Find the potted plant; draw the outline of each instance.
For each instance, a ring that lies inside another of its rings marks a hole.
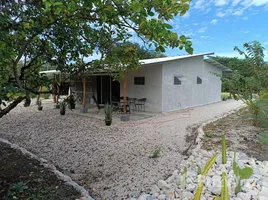
[[[67,107],[67,103],[65,101],[61,101],[60,104],[60,113],[61,115],[65,115],[66,107]]]
[[[104,108],[105,116],[105,122],[107,126],[110,126],[112,122],[112,118],[113,106],[107,103],[106,103]]]
[[[71,94],[71,95],[66,98],[65,101],[67,102],[69,109],[75,109],[75,105],[76,99],[75,101],[74,95]]]
[[[42,102],[43,101],[39,100],[37,102],[39,112],[40,111],[43,109]]]

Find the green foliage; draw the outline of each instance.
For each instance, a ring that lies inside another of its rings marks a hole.
[[[105,117],[105,121],[112,121],[113,106],[113,105],[106,103],[104,109]]]
[[[42,93],[44,94],[40,94],[40,97],[45,99],[49,99],[50,95],[50,93]],[[48,92],[49,91],[49,87],[43,86],[42,89],[43,92]]]
[[[198,184],[198,187],[195,194],[194,199],[195,200],[200,200],[204,184],[203,185],[203,181],[205,177],[209,170],[215,162],[217,157],[217,154],[214,154],[208,161],[205,166],[201,174],[202,174],[202,176]]]
[[[226,164],[227,160],[226,151],[226,140],[225,136],[222,136],[222,163],[225,164]]]
[[[7,196],[9,197],[10,196],[12,197],[13,195],[13,197],[17,195],[18,194],[22,194],[26,191],[24,190],[28,190],[29,189],[28,186],[26,186],[23,182],[19,182],[19,183],[12,185],[9,191]]]
[[[57,190],[53,188],[34,188],[27,186],[27,184],[23,182],[19,182],[11,186],[7,194],[4,198],[6,200],[17,200],[24,199],[35,200],[52,199],[56,197],[53,195],[57,195]]]
[[[234,48],[240,54],[245,56],[245,59],[232,58],[216,57],[212,57],[217,61],[233,70],[232,75],[228,74],[222,78],[224,89],[223,87],[223,91],[227,91],[234,95],[239,96],[240,100],[241,99],[247,100],[252,99],[252,94],[257,94],[261,92],[266,88],[268,88],[268,82],[266,81],[268,77],[268,66],[264,59],[264,49],[258,41],[252,41],[254,42],[245,43],[244,46],[245,52],[237,47]]]
[[[230,98],[230,93],[226,92],[222,92],[221,94],[221,98],[224,102],[225,101],[229,98]]]
[[[182,178],[181,189],[185,189],[186,183],[187,173],[187,169],[188,168],[184,167],[183,176]]]
[[[221,200],[229,200],[228,189],[228,184],[226,172],[223,172],[222,175],[222,179],[221,194]]]
[[[159,148],[157,148],[153,150],[152,151],[149,157],[152,158],[156,158],[160,157],[162,150]]]
[[[37,102],[38,107],[41,107],[42,106],[42,102],[43,101],[39,100]]]
[[[202,174],[202,170],[200,166],[198,166],[197,172],[198,174]]]
[[[92,73],[96,71],[117,71],[121,73],[115,75],[115,79],[121,79],[127,70],[136,69],[138,65],[139,55],[134,49],[124,44],[133,37],[138,36],[150,49],[154,49],[158,52],[164,52],[167,47],[185,49],[189,54],[193,53],[192,43],[187,37],[178,35],[172,31],[172,26],[168,24],[175,17],[184,15],[189,9],[190,0],[176,1],[165,0],[145,1],[129,1],[113,0],[115,1],[79,0],[75,1],[71,0],[44,0],[40,1],[3,1],[1,4],[0,27],[0,81],[1,101],[8,99],[7,94],[11,92],[10,88],[12,84],[15,88],[12,93],[21,93],[25,95],[27,90],[38,95],[38,89],[40,85],[46,85],[50,81],[39,75],[40,69],[57,66],[57,70],[68,73],[72,75],[80,75],[86,73]],[[95,53],[99,54],[101,59],[87,59]],[[123,44],[123,48],[115,49],[116,44]]]
[[[198,187],[194,196],[194,199],[192,200],[200,200],[201,198],[202,193],[204,185],[203,182],[200,181],[198,185]]]
[[[68,96],[65,100],[67,103],[68,104],[75,104],[76,101],[74,95],[72,95],[72,94]]]
[[[210,138],[213,137],[213,131],[205,131],[204,133],[206,137]]]
[[[209,160],[206,164],[203,170],[202,175],[205,176],[207,175],[205,174],[207,174],[209,170],[215,162],[216,160],[217,154],[214,154]]]
[[[241,188],[241,180],[243,179],[247,179],[252,175],[253,171],[253,169],[249,167],[248,167],[241,169],[236,162],[236,151],[234,155],[233,166],[233,170],[237,180],[237,184],[235,190],[236,194],[242,191]]]
[[[67,104],[65,101],[61,101],[60,103],[59,101],[60,109],[62,110],[66,110]]]

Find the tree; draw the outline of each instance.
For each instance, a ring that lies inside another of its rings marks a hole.
[[[264,60],[264,49],[259,42],[255,41],[247,43],[242,46],[246,49],[243,51],[237,47],[233,48],[241,54],[245,56],[245,60],[243,62],[243,67],[237,69],[233,71],[232,77],[223,78],[223,80],[226,84],[229,89],[230,93],[234,96],[235,99],[240,99],[244,101],[248,106],[249,110],[252,114],[254,121],[254,125],[258,124],[258,119],[260,115],[265,116],[265,124],[268,118],[267,114],[268,108],[264,104],[264,102],[267,106],[268,99],[268,64]],[[256,102],[256,97],[253,97],[257,95],[260,97]]]
[[[150,50],[144,46],[142,46],[137,43],[126,42],[123,44],[116,45],[119,46],[119,47],[123,45],[125,46],[134,48],[135,51],[137,51],[137,55],[139,59],[147,59],[156,58],[165,57],[165,55],[163,53],[155,51],[156,50]]]
[[[167,22],[178,15],[184,15],[189,8],[190,0],[175,1],[171,0],[135,1],[107,0],[103,1],[91,0],[44,0],[40,1],[26,0],[12,0],[8,1],[3,1],[0,5],[0,54],[1,58],[0,65],[0,89],[1,93],[0,98],[0,118],[6,114],[25,98],[30,91],[35,94],[39,94],[37,86],[41,84],[43,80],[39,78],[38,69],[45,65],[57,66],[58,70],[72,74],[77,74],[87,71],[93,71],[108,66],[117,66],[117,69],[125,63],[130,68],[135,68],[138,63],[138,55],[129,48],[125,48],[122,52],[125,55],[131,55],[131,57],[124,56],[121,60],[112,60],[110,55],[116,43],[123,43],[133,36],[132,32],[137,35],[150,47],[155,47],[156,51],[164,52],[166,47],[178,47],[185,50],[189,53],[193,53],[192,44],[186,36],[179,36],[171,30],[173,28]],[[4,100],[9,100],[10,93],[20,94],[12,103],[5,105]],[[102,58],[88,61],[88,58],[95,53],[99,53]],[[22,62],[22,66],[18,65]]]
[[[251,77],[252,74],[251,71],[249,63],[250,62],[246,59],[239,59],[236,57],[231,58],[227,57],[214,56],[210,56],[211,58],[227,67],[233,71],[231,72],[223,72],[222,87],[222,91],[225,92],[230,92],[232,89],[229,84],[228,80],[230,79],[232,75],[235,76],[238,72],[238,74],[243,76],[244,77]]]
[[[245,52],[239,48],[235,46],[234,50],[238,51],[240,54],[245,56],[245,59],[240,61],[234,60],[240,64],[235,64],[232,60],[233,73],[231,78],[222,78],[228,85],[230,91],[233,95],[238,96],[242,99],[248,100],[252,100],[252,94],[259,94],[268,88],[267,77],[268,79],[268,66],[264,59],[264,55],[263,51],[264,49],[259,42],[255,41],[249,42],[244,44]]]

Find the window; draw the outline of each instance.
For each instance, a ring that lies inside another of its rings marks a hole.
[[[134,77],[134,85],[145,85],[145,77]]]
[[[197,77],[197,84],[202,84],[202,79],[199,77]]]
[[[181,85],[181,81],[178,77],[174,76],[174,85]]]

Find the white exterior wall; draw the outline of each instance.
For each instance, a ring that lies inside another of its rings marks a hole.
[[[145,66],[141,67],[137,70],[129,72],[128,71],[127,78],[127,96],[131,98],[147,98],[145,105],[145,110],[148,111],[157,112],[161,112],[162,110],[162,65],[151,65],[149,66]],[[134,77],[145,77],[145,85],[134,85]],[[120,96],[123,96],[123,81],[121,81],[120,86]]]
[[[190,107],[216,102],[221,100],[221,78],[212,73],[222,74],[221,70],[203,60],[203,56],[199,56],[197,57],[187,58],[163,63],[162,78],[162,100],[163,98],[162,107],[163,112],[169,111],[178,110]],[[181,85],[174,85],[174,76],[182,76],[181,81]],[[197,84],[197,75],[202,79],[202,84]]]

